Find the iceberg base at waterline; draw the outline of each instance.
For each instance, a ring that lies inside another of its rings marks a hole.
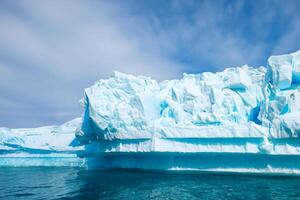
[[[154,154],[137,154],[129,155],[119,154],[109,155],[87,159],[87,163],[90,168],[116,168],[133,169],[156,170],[195,170],[209,172],[218,172],[257,173],[288,174],[299,175],[300,171],[300,156],[275,156],[255,154],[249,154],[245,155],[241,154],[207,154],[185,153],[172,154],[168,153]]]
[[[84,109],[83,116],[70,121],[59,126],[51,126],[28,129],[18,129],[0,128],[0,166],[71,166],[91,168],[117,168],[163,170],[198,170],[202,171],[286,174],[300,174],[300,83],[299,79],[300,59],[300,51],[291,54],[269,57],[267,67],[254,68],[247,66],[226,69],[222,72],[213,73],[207,72],[196,74],[184,74],[182,79],[158,82],[148,77],[128,75],[116,71],[110,79],[101,79],[85,90],[84,98],[80,102]]]
[[[194,170],[204,172],[220,172],[243,173],[270,174],[279,174],[300,175],[300,156],[293,156],[250,154],[210,154],[180,153],[175,154],[167,153],[162,153],[156,154],[150,153],[146,154],[136,153],[128,155],[129,154],[106,154],[94,157],[89,157],[89,156],[82,158],[75,155],[37,155],[15,155],[1,156],[1,167],[31,167],[35,166],[56,167],[79,167],[87,169],[130,169],[153,170]]]

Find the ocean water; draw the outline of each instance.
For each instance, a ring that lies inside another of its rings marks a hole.
[[[2,167],[0,170],[0,199],[71,199],[178,199],[182,200],[201,199],[260,199],[264,200],[273,199],[300,199],[300,177],[276,176],[241,175],[231,174],[216,174],[182,171],[163,172],[157,171],[97,170],[87,170],[80,168],[54,167]]]

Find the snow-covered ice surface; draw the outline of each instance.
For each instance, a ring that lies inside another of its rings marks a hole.
[[[50,126],[28,129],[16,129],[0,128],[0,166],[81,166],[84,164],[84,160],[80,157],[85,147],[81,145],[75,136],[75,132],[82,122],[81,118],[77,118],[60,126]]]
[[[267,67],[254,68],[247,66],[226,69],[222,72],[215,73],[207,72],[199,74],[184,74],[182,79],[176,80],[167,80],[159,83],[149,77],[128,75],[116,71],[111,78],[100,80],[85,90],[85,94],[81,102],[85,110],[82,118],[75,119],[60,126],[43,127],[32,129],[14,129],[0,128],[0,165],[67,165],[112,168],[110,167],[153,169],[191,169],[207,171],[255,172],[274,173],[300,173],[300,51],[287,55],[273,56],[269,58]]]

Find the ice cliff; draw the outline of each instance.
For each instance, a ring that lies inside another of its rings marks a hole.
[[[184,74],[182,79],[176,80],[167,80],[159,83],[149,77],[128,75],[116,71],[111,78],[100,80],[85,90],[84,97],[81,102],[84,108],[82,119],[76,119],[60,126],[44,127],[33,129],[0,129],[0,165],[14,165],[18,163],[25,165],[55,165],[75,165],[107,167],[158,169],[192,169],[218,171],[251,172],[300,173],[300,51],[288,55],[272,56],[268,60],[267,67],[256,68],[245,66],[234,68],[228,68],[221,72],[216,73],[206,72],[199,74]],[[35,161],[27,159],[34,156]]]

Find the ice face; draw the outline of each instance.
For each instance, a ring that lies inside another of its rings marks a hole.
[[[257,69],[246,66],[236,68],[229,68],[224,71],[219,73],[185,74],[182,79],[178,80],[165,81],[158,83],[150,78],[141,76],[137,77],[116,72],[110,79],[105,80],[101,80],[85,90],[85,97],[83,100],[85,108],[85,112],[82,125],[81,136],[111,140],[116,138],[121,139],[140,139],[156,137],[160,138],[168,135],[168,138],[179,137],[178,134],[183,136],[190,137],[184,132],[189,130],[190,134],[197,133],[207,132],[208,137],[212,137],[219,132],[212,133],[208,130],[212,127],[216,130],[221,129],[234,129],[243,128],[245,135],[253,124],[260,124],[258,117],[260,110],[260,105],[264,98],[264,92],[262,88],[264,81],[266,69],[262,67]],[[255,130],[248,134],[256,135]],[[263,134],[267,135],[267,131]]]
[[[57,127],[44,127],[36,129],[22,129],[12,130],[4,128],[0,129],[0,147],[6,152],[12,150],[29,154],[37,154],[33,150],[41,150],[62,155],[74,155],[74,157],[86,157],[85,162],[87,166],[96,165],[103,167],[116,167],[162,169],[191,169],[232,171],[271,172],[300,172],[300,121],[300,51],[288,55],[270,56],[267,67],[252,68],[246,65],[241,67],[229,68],[217,73],[206,72],[199,74],[184,74],[181,79],[158,82],[148,77],[142,76],[136,76],[115,72],[113,76],[108,79],[101,79],[85,90],[84,98],[80,101],[85,109],[82,120],[78,119]],[[207,155],[214,157],[219,161],[211,160]],[[155,158],[160,164],[151,163]],[[205,158],[211,163],[206,163]]]
[[[270,137],[299,137],[299,130],[297,124],[298,119],[299,121],[299,104],[300,100],[299,67],[300,51],[294,53],[286,55],[276,56],[271,56],[268,61],[269,61],[269,66],[267,71],[266,76],[264,87],[264,94],[265,98],[260,107],[261,107],[260,117],[263,122],[263,126],[270,127]]]
[[[300,78],[300,51],[291,54],[276,56],[271,56],[268,60],[268,67],[270,78],[270,80],[274,86],[279,88],[280,89],[286,89],[290,87],[293,81],[294,83],[299,82]]]

